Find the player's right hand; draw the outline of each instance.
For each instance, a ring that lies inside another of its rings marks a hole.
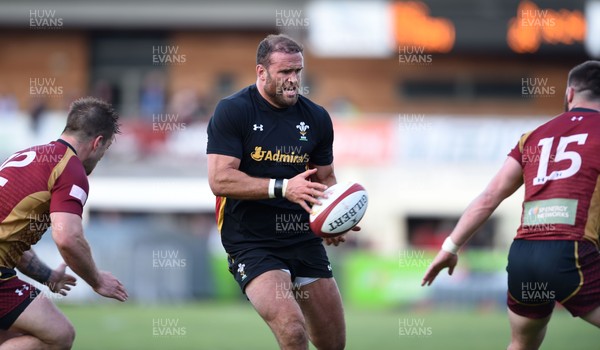
[[[311,212],[310,205],[315,204],[320,204],[318,198],[324,196],[324,192],[327,188],[327,186],[317,182],[309,181],[309,178],[317,172],[316,167],[305,171],[288,180],[285,196],[289,201],[299,204],[303,208],[309,213]]]
[[[458,255],[447,252],[443,250],[440,250],[426,272],[422,282],[421,286],[430,285],[434,280],[442,269],[448,267],[448,274],[451,276],[458,261]]]
[[[99,271],[99,282],[98,286],[94,290],[95,292],[103,296],[108,298],[112,298],[123,302],[127,300],[128,294],[125,288],[121,282],[109,272],[105,271]]]

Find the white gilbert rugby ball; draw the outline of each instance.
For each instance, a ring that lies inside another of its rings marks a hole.
[[[357,183],[347,182],[349,183],[339,183],[328,188],[325,191],[327,198],[319,198],[321,205],[313,205],[310,217],[310,229],[317,235],[326,238],[334,237],[342,234],[348,231],[358,224],[366,212],[368,201],[367,193],[363,186]]]

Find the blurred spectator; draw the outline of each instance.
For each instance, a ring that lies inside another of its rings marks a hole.
[[[18,110],[18,103],[14,94],[0,94],[0,115],[8,115],[16,113]]]
[[[359,111],[357,107],[347,98],[343,97],[338,97],[333,100],[331,104],[330,113],[338,116],[347,117],[359,116]]]
[[[114,107],[117,112],[122,114],[123,110],[123,106],[121,102],[121,93],[120,89],[118,85],[113,83],[108,80],[102,78],[102,79],[95,81],[92,88],[91,96],[98,98],[110,104]]]
[[[168,107],[169,112],[178,115],[181,120],[187,123],[195,121],[208,121],[208,110],[205,103],[193,89],[181,89],[174,93]]]
[[[142,85],[140,99],[140,112],[143,117],[151,121],[154,115],[164,113],[165,109],[165,79],[163,73],[157,70],[154,70],[147,74]]]
[[[43,116],[47,109],[47,103],[45,99],[37,98],[32,101],[32,107],[30,113],[31,123],[30,125],[34,135],[39,135],[41,120]]]
[[[113,104],[115,96],[113,87],[111,85],[107,80],[102,79],[95,82],[94,86],[92,90],[92,96],[103,100],[108,103]]]

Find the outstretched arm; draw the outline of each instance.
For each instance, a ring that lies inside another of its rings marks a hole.
[[[456,226],[429,267],[422,281],[422,285],[430,285],[442,269],[449,268],[449,273],[451,276],[458,261],[458,255],[449,251],[456,251],[468,241],[482,224],[488,219],[502,201],[516,191],[523,183],[521,166],[513,157],[508,157],[504,164],[485,189],[466,209],[459,220]]]
[[[111,273],[98,270],[93,259],[90,247],[84,236],[81,218],[77,215],[71,213],[61,212],[55,212],[50,214],[52,225],[52,236],[62,256],[69,267],[84,280],[100,295],[116,299],[120,301],[125,301],[128,296],[124,286]]]

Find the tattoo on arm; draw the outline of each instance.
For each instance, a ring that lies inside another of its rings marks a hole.
[[[24,257],[26,261],[21,261],[18,267],[21,272],[37,281],[41,283],[47,282],[51,275],[52,271],[48,266],[39,259],[35,253],[27,255],[29,256]]]

